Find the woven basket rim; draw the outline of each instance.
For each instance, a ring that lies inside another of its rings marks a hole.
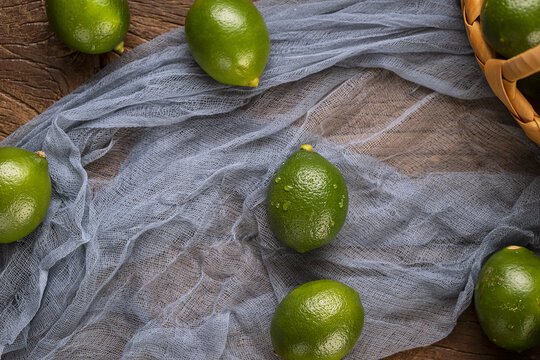
[[[478,63],[495,95],[499,98],[526,133],[534,141],[540,146],[540,117],[529,100],[521,92],[516,85],[517,81],[540,71],[540,44],[509,59],[500,58],[487,42],[481,29],[480,15],[484,0],[461,0],[462,14],[468,38]]]

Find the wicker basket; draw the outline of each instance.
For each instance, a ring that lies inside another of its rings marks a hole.
[[[478,62],[491,88],[495,94],[504,104],[531,140],[540,146],[540,117],[531,104],[516,87],[516,81],[540,71],[540,45],[506,60],[497,58],[494,50],[487,44],[481,30],[480,19],[480,13],[484,0],[461,0],[462,11],[468,37]]]

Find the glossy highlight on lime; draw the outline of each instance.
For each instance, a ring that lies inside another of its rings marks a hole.
[[[19,240],[32,232],[43,220],[49,207],[51,198],[51,183],[48,171],[48,163],[43,152],[34,153],[23,149],[3,146],[0,150],[0,243],[9,243]]]
[[[196,0],[187,14],[185,26],[185,32],[190,51],[197,64],[209,75],[214,79],[222,83],[231,85],[255,87],[259,85],[259,80],[268,60],[270,49],[270,42],[268,30],[262,16],[254,5],[248,0]]]
[[[46,0],[46,9],[49,22],[55,33],[65,44],[74,49],[87,54],[99,54],[114,50],[118,52],[123,52],[123,40],[129,28],[130,14],[127,0]]]
[[[364,321],[364,310],[358,292],[345,284],[331,280],[318,280],[303,284],[295,289],[286,296],[278,306],[273,316],[270,332],[275,354],[280,358],[286,360],[339,360],[351,351],[360,336]]]

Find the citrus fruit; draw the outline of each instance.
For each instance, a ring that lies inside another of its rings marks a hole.
[[[321,155],[313,151],[311,145],[303,145],[301,149],[289,157],[272,178],[268,192],[267,207],[271,229],[279,240],[301,253],[320,247],[330,242],[339,232],[345,221],[348,208],[348,193],[345,181],[339,170]]]
[[[270,48],[269,34],[263,18],[255,6],[248,0],[196,0],[187,14],[185,26],[186,37],[192,56],[201,68],[214,79],[224,84],[243,86],[257,86],[268,59]]]
[[[479,321],[484,331],[491,341],[500,347],[519,352],[540,345],[540,259],[532,251],[520,246],[509,246],[492,255],[481,269],[475,291],[475,307]]]
[[[123,40],[129,27],[130,15],[127,0],[46,0],[46,10],[49,22],[58,37],[66,44],[72,48],[87,54],[101,54],[114,49],[119,52],[123,52]]]
[[[540,71],[530,76],[520,80],[517,82],[517,86],[520,91],[525,95],[531,98],[540,99]]]
[[[23,149],[3,146],[0,150],[0,243],[8,243],[16,241],[31,233],[42,221],[46,214],[51,200],[51,183],[48,171],[48,164],[43,152],[34,153]]]
[[[275,353],[280,358],[286,360],[337,360],[343,358],[353,348],[361,333],[364,320],[364,311],[359,295],[357,291],[342,283],[330,280],[318,280],[303,284],[291,292],[284,298],[275,311],[271,324],[271,338]]]
[[[510,58],[535,46],[540,43],[540,1],[534,0],[485,0],[482,6],[480,20],[483,33],[488,44],[498,53],[506,58]],[[526,95],[532,97],[540,97],[540,73],[536,73],[525,79],[518,81],[518,88]]]

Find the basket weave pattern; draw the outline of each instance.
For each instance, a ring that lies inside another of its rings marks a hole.
[[[461,0],[462,11],[468,37],[478,62],[491,88],[495,94],[504,104],[531,140],[540,146],[540,117],[531,104],[516,87],[516,81],[540,71],[540,45],[530,49],[509,59],[497,59],[495,51],[487,44],[481,29],[480,14],[484,0]]]

